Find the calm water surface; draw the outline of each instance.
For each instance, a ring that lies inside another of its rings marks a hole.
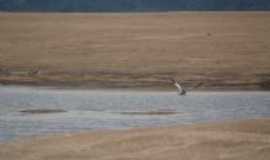
[[[6,87],[0,86],[0,141],[11,140],[19,136],[23,136],[40,135],[56,133],[85,131],[111,129],[122,129],[138,127],[151,127],[169,125],[219,121],[225,120],[266,117],[270,117],[270,92],[189,92],[187,96],[178,96],[176,92],[137,91],[83,90],[75,90],[53,89],[40,88],[18,87]],[[67,111],[62,113],[40,114],[32,114],[19,112],[28,109],[61,109]],[[168,112],[172,114],[160,114]]]

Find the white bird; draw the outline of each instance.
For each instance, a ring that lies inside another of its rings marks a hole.
[[[184,88],[174,79],[172,79],[173,82],[177,89],[178,89],[179,95],[186,95],[186,92]]]

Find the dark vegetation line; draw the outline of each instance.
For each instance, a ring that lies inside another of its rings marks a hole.
[[[270,10],[270,0],[0,0],[0,11],[27,11],[50,12],[136,12],[140,11],[144,12],[159,11],[166,11],[189,10],[202,10],[200,11],[208,10],[212,10],[214,11],[219,10],[223,11],[230,10]]]

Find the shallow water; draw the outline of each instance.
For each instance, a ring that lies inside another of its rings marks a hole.
[[[0,141],[11,140],[19,136],[40,135],[56,133],[85,131],[109,129],[123,129],[137,127],[150,127],[171,125],[204,122],[213,122],[225,120],[233,120],[249,118],[270,117],[270,92],[189,92],[187,96],[178,96],[176,92],[138,91],[114,90],[78,90],[56,89],[21,87],[2,87],[0,89]],[[48,110],[64,110],[65,112],[42,114],[33,114],[22,112],[29,109],[38,111],[43,109]]]

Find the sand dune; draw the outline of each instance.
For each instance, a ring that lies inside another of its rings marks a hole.
[[[175,127],[148,129],[135,129],[124,131],[109,131],[77,134],[73,135],[63,135],[23,140],[0,145],[0,160],[7,160],[69,160],[73,159],[80,160],[126,160],[130,159],[135,160],[163,160],[168,159],[215,160],[219,159],[234,160],[266,160],[270,159],[270,119],[261,119],[259,120],[249,120],[237,122],[228,122],[213,124],[207,124],[191,125]]]

